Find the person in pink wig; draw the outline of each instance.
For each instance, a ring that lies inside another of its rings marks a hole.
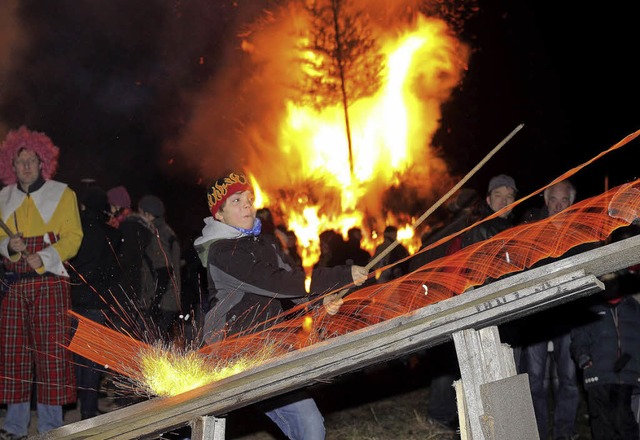
[[[0,439],[12,440],[26,438],[30,422],[31,390],[35,364],[35,379],[37,387],[38,432],[43,433],[63,425],[62,405],[76,401],[76,388],[71,352],[64,348],[71,335],[71,322],[67,312],[71,307],[69,275],[65,266],[66,261],[77,254],[83,235],[76,195],[67,185],[52,179],[56,171],[59,150],[46,134],[30,130],[23,126],[9,132],[0,147],[0,179],[6,186],[0,190],[0,218],[3,223],[0,232],[0,253],[5,272],[6,293],[0,309],[0,402],[7,403],[7,411],[0,434]]]

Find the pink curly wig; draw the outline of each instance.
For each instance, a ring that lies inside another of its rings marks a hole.
[[[49,179],[53,177],[57,169],[59,153],[59,148],[55,146],[49,137],[44,133],[28,130],[25,126],[21,126],[18,130],[12,130],[7,134],[6,138],[0,147],[0,179],[6,186],[16,182],[16,176],[12,166],[17,154],[23,149],[34,151],[38,156],[42,164],[42,175],[44,179]]]

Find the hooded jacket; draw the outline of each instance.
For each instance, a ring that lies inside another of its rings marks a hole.
[[[313,269],[310,295],[305,288],[305,271],[280,249],[270,237],[244,232],[216,220],[212,217],[207,217],[201,236],[195,240],[194,245],[202,263],[207,270],[210,309],[205,318],[204,333],[205,340],[209,343],[217,341],[225,336],[250,329],[251,332],[263,330],[278,321],[272,320],[284,311],[280,300],[287,299],[299,304],[319,295],[344,286],[352,282],[351,267],[346,265]]]

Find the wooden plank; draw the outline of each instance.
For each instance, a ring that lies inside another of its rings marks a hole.
[[[457,407],[460,431],[460,436],[461,440],[471,440],[470,426],[466,409],[467,407],[467,402],[464,393],[463,385],[461,380],[456,380],[454,384],[456,395],[456,403]]]
[[[519,273],[461,295],[371,327],[326,341],[281,357],[259,367],[171,398],[157,398],[90,419],[67,425],[40,435],[44,439],[66,438],[127,439],[152,437],[156,434],[187,425],[197,418],[208,415],[221,415],[261,400],[312,384],[320,380],[325,381],[338,375],[440,343],[450,338],[453,332],[469,328],[478,329],[543,308],[600,290],[603,285],[594,277],[640,263],[640,235],[535,269]]]
[[[466,438],[476,440],[510,440],[514,438],[522,438],[533,439],[537,437],[537,428],[527,376],[523,374],[524,380],[517,377],[516,367],[511,348],[501,342],[498,329],[495,325],[478,330],[466,329],[453,334],[461,375],[460,385],[456,387],[458,399],[464,399],[461,421],[464,420],[466,428]],[[520,422],[507,427],[508,417],[504,412],[506,408],[512,408],[512,413],[516,413]],[[530,434],[535,431],[535,436]]]
[[[510,440],[517,439],[540,440],[531,395],[528,375],[524,373],[481,385],[480,389],[484,409],[485,431],[485,438],[493,440]]]

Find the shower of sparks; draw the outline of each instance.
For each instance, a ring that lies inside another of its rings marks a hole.
[[[210,357],[192,349],[178,349],[162,343],[158,343],[141,350],[138,356],[140,374],[137,378],[137,388],[145,390],[146,394],[160,397],[176,395],[248,370],[262,363],[273,354],[271,348],[266,345],[260,353],[255,353],[249,358],[240,358],[223,362],[216,362]]]
[[[98,324],[70,310],[70,315],[78,321],[78,327],[68,349],[87,358],[120,375],[115,380],[116,386],[125,394],[165,397],[179,394],[242,372],[264,363],[283,350],[276,350],[277,344],[267,341],[251,352],[236,350],[236,354],[218,358],[214,352],[199,350],[191,346],[182,348],[173,343],[164,342],[159,340],[151,344],[141,342],[127,334],[121,333]]]

